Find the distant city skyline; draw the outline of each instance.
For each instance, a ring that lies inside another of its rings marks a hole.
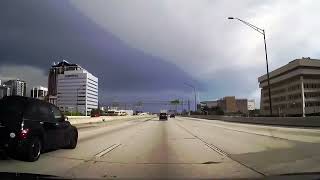
[[[55,61],[67,60],[84,66],[91,72],[95,72],[100,80],[100,94],[101,102],[109,102],[114,96],[122,100],[147,99],[151,97],[162,100],[173,99],[180,97],[192,100],[192,91],[182,84],[186,82],[194,85],[200,93],[200,100],[210,100],[230,95],[256,100],[258,107],[260,103],[260,92],[257,78],[265,73],[265,65],[263,47],[263,39],[258,35],[242,25],[227,20],[227,16],[235,16],[245,20],[265,29],[267,36],[270,65],[270,71],[296,58],[305,57],[316,58],[320,56],[318,52],[318,34],[313,31],[319,26],[309,19],[316,16],[318,12],[315,8],[317,3],[304,1],[293,3],[285,1],[270,1],[253,3],[249,1],[233,2],[231,9],[228,2],[195,1],[189,2],[163,1],[159,2],[149,1],[138,1],[134,6],[129,2],[117,3],[117,1],[99,1],[58,0],[54,1],[36,1],[36,3],[9,1],[0,5],[0,38],[2,42],[0,46],[0,78],[18,78],[23,79],[28,83],[27,96],[30,92],[29,87],[40,85],[47,86],[48,67]],[[154,11],[139,11],[144,7],[149,7]],[[298,7],[307,13],[295,13]],[[295,28],[295,34],[286,33]],[[283,9],[289,10],[284,13]]]

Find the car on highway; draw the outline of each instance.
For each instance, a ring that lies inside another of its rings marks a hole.
[[[175,118],[175,114],[170,114],[170,118]]]
[[[168,116],[167,113],[160,113],[159,118],[159,120],[168,120]]]
[[[50,103],[37,99],[19,96],[7,96],[0,100],[0,148],[4,150],[9,156],[27,161],[37,161],[41,153],[50,150],[58,149],[60,148],[73,149],[77,146],[78,134],[77,128],[71,125],[67,119],[56,106]]]
[[[126,116],[128,114],[126,112],[120,111],[119,114],[119,116]]]

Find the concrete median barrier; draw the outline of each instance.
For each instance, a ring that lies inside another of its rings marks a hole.
[[[187,119],[194,120],[199,120],[202,122],[208,123],[209,125],[230,130],[260,135],[272,137],[298,141],[305,142],[319,143],[320,141],[320,129],[309,129],[305,128],[287,127],[283,127],[269,126],[253,124],[248,124],[232,122],[226,122],[218,120],[207,120],[196,118],[189,118]]]
[[[144,116],[102,116],[98,117],[80,116],[68,116],[68,121],[72,124],[74,125],[79,124],[94,123],[101,122],[105,122],[117,120],[121,120],[130,119],[135,120],[133,119],[149,118],[154,117],[150,115],[146,115]]]
[[[304,117],[243,117],[229,116],[209,115],[193,115],[190,117],[196,118],[214,120],[219,120],[227,122],[233,122],[251,124],[272,125],[281,126],[302,127],[319,127],[320,129],[320,117],[318,116]]]

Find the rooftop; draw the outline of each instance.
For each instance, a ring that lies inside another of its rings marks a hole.
[[[320,68],[320,60],[318,59],[312,59],[309,57],[303,57],[300,59],[296,59],[281,67],[274,70],[269,73],[270,77],[271,78],[279,75],[290,71],[295,69],[299,67],[315,67]],[[263,74],[265,75],[259,77],[258,80],[260,82],[267,80],[267,74]]]
[[[54,62],[53,63],[52,67],[56,67],[69,66],[77,66],[81,67],[77,64],[73,64],[68,62],[69,61],[63,60],[57,64]]]
[[[31,89],[43,90],[48,91],[48,88],[43,86],[36,86]]]

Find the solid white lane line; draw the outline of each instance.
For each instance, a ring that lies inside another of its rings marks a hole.
[[[113,150],[121,145],[122,144],[113,144],[113,145],[104,150],[94,156],[97,157],[98,157],[98,158],[103,156]]]

